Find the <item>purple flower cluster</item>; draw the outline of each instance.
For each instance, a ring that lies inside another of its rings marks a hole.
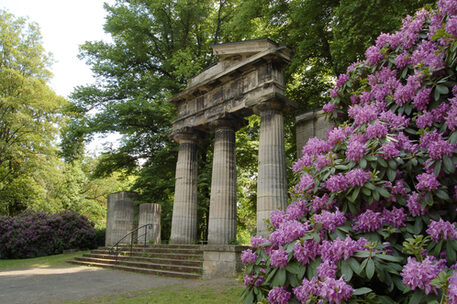
[[[457,229],[454,223],[451,223],[442,219],[438,221],[431,220],[427,230],[426,229],[427,234],[428,234],[432,237],[433,241],[438,243],[441,239],[448,240],[457,240]]]
[[[301,303],[308,303],[309,298],[312,296],[318,296],[322,298],[327,300],[331,304],[340,304],[344,301],[350,299],[354,290],[352,287],[344,281],[343,277],[337,280],[334,278],[328,277],[324,280],[320,281],[316,278],[314,278],[310,281],[306,279],[303,280],[302,285],[298,286],[293,289],[294,294]],[[320,301],[317,303],[321,303],[324,301]]]
[[[455,272],[449,279],[448,295],[448,299],[449,303],[457,303],[457,275]]]
[[[384,217],[383,217],[381,212],[376,212],[372,210],[369,209],[364,212],[358,216],[353,226],[354,230],[359,230],[363,232],[372,232],[377,230],[383,226],[384,222]]]
[[[354,169],[346,173],[346,178],[349,185],[353,187],[357,186],[361,187],[365,185],[370,179],[370,172],[363,170],[365,169],[357,168],[359,169]]]
[[[310,226],[307,222],[303,223],[296,220],[293,220],[282,223],[278,229],[271,233],[269,240],[273,243],[279,245],[283,245],[291,242],[303,236],[306,232],[310,230]]]
[[[333,241],[324,240],[319,248],[319,253],[323,261],[328,261],[335,262],[339,261],[343,259],[346,260],[352,256],[356,251],[364,249],[362,248],[367,242],[367,240],[361,237],[358,241],[352,240],[349,234],[343,242],[339,237]]]
[[[321,223],[322,225],[322,230],[330,232],[333,232],[337,226],[340,226],[344,224],[346,220],[346,218],[343,212],[339,211],[337,207],[336,212],[330,212],[325,210],[323,211],[319,214],[314,214],[313,218],[316,223]]]
[[[254,286],[260,286],[265,280],[265,276],[264,278],[261,274],[257,277],[245,274],[244,277],[243,283],[245,287],[250,288],[251,288]]]
[[[271,265],[276,268],[284,268],[287,264],[289,256],[286,250],[283,249],[285,248],[280,247],[279,249],[271,251],[270,260]]]
[[[436,177],[433,173],[423,173],[417,176],[418,184],[416,185],[416,189],[420,191],[425,190],[430,191],[438,189],[438,188],[440,184]]]
[[[287,291],[285,287],[274,287],[273,289],[269,291],[268,296],[268,300],[270,304],[288,304],[291,296],[291,293]]]
[[[93,224],[84,216],[72,211],[65,211],[60,213],[49,215],[43,212],[36,212],[29,211],[14,217],[4,216],[0,217],[0,258],[27,258],[61,253],[63,250],[73,248],[95,248],[97,245],[96,231]]]
[[[432,257],[428,256],[422,263],[417,261],[414,257],[408,257],[408,262],[404,267],[401,273],[403,283],[409,287],[413,290],[418,288],[425,291],[427,295],[432,291],[436,293],[437,287],[431,285],[431,281],[441,272],[441,268],[439,263]]]
[[[319,249],[319,243],[318,243],[313,240],[308,240],[303,242],[303,244],[300,242],[295,243],[294,248],[294,255],[295,259],[304,265],[309,264],[318,255]]]
[[[253,264],[256,262],[257,258],[257,254],[250,249],[246,249],[248,250],[243,251],[241,255],[241,260],[243,264],[244,265],[249,264]]]

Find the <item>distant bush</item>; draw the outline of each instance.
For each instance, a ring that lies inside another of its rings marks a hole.
[[[99,228],[101,229],[96,229],[96,243],[97,247],[100,247],[105,245],[105,242],[106,228]]]
[[[0,258],[4,259],[11,258],[26,258],[42,256],[61,253],[66,249],[78,248],[82,249],[95,248],[97,245],[96,231],[93,224],[84,216],[72,211],[67,211],[51,215],[41,212],[31,212],[29,211],[14,217],[4,216],[0,216]]]

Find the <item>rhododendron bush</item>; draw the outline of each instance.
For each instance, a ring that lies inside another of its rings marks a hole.
[[[271,231],[269,238],[256,237],[252,239],[252,248],[242,253],[242,260],[245,266],[243,299],[247,302],[299,303],[457,303],[457,277],[456,270],[457,230],[456,226],[457,144],[457,0],[439,0],[436,9],[422,10],[404,20],[401,30],[393,34],[380,34],[375,45],[366,50],[364,61],[350,65],[345,74],[339,76],[335,88],[331,91],[332,102],[322,108],[331,120],[341,122],[327,131],[327,140],[311,138],[303,149],[303,157],[292,167],[300,179],[292,192],[293,202],[285,211],[276,210],[270,215]]]

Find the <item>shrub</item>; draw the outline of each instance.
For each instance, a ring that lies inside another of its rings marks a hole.
[[[327,140],[310,139],[303,149],[303,156],[292,168],[301,177],[292,194],[294,201],[285,211],[274,211],[270,218],[273,231],[268,239],[257,237],[252,239],[253,250],[246,251],[241,255],[245,268],[243,297],[246,302],[299,303],[457,303],[456,251],[457,247],[456,209],[457,77],[457,0],[440,0],[435,10],[419,10],[414,17],[406,17],[400,31],[393,34],[380,34],[375,45],[367,49],[365,61],[352,64],[345,74],[339,76],[335,88],[331,91],[332,101],[323,108],[331,120],[341,122],[327,131]]]
[[[28,212],[12,217],[4,216],[0,217],[0,258],[4,259],[9,258],[27,258],[61,253],[66,249],[78,248],[83,249],[92,248],[96,248],[96,233],[93,223],[89,222],[87,218],[72,211],[67,211],[51,215],[41,212]]]

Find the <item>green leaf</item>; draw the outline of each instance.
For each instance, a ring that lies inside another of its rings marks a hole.
[[[383,159],[380,157],[378,159],[378,163],[383,167],[387,168],[388,166],[387,162]]]
[[[348,199],[352,202],[354,202],[357,198],[359,194],[360,190],[360,188],[358,187],[356,188],[355,188],[350,198]]]
[[[360,167],[362,168],[366,168],[367,164],[367,163],[366,159],[362,158],[360,161]]]
[[[436,89],[440,94],[445,95],[443,94],[448,94],[449,92],[449,90],[447,86],[443,85],[437,85]]]
[[[360,271],[360,265],[357,260],[351,257],[351,258],[347,259],[348,263],[353,271],[354,272],[358,274],[358,275],[360,274],[359,269]]]
[[[397,162],[395,160],[391,159],[388,161],[388,163],[390,168],[394,170],[398,169],[397,168]]]
[[[450,174],[455,172],[456,168],[451,158],[447,156],[444,156],[443,158],[444,168],[446,172],[446,173]]]
[[[440,174],[442,162],[441,160],[435,162],[434,171],[434,173],[437,177]]]
[[[452,144],[456,144],[457,142],[457,131],[454,131],[449,138],[449,143]]]
[[[424,296],[423,292],[419,290],[415,290],[411,298],[410,299],[409,304],[417,304],[421,303]]]
[[[376,190],[376,186],[369,182],[365,184],[364,187],[365,187],[371,190]]]
[[[286,271],[283,267],[283,269],[279,269],[274,277],[272,281],[272,286],[283,286],[286,280]]]
[[[384,260],[395,262],[400,262],[404,259],[401,257],[396,256],[381,254],[377,254],[376,257],[377,257]]]
[[[374,262],[372,259],[369,259],[367,263],[366,270],[366,274],[368,279],[369,279],[370,281],[373,276],[375,271],[375,267]]]
[[[440,241],[434,248],[431,252],[431,255],[436,256],[438,256],[440,254],[443,243],[443,240],[440,240]]]
[[[434,100],[438,102],[440,98],[440,94],[438,90],[435,88],[434,93]]]
[[[440,190],[437,191],[436,194],[437,197],[443,200],[450,200],[449,195],[448,196],[447,192],[444,191],[440,189]]]
[[[362,189],[362,193],[367,196],[371,196],[371,190],[367,189],[369,188],[363,187]]]
[[[456,252],[451,243],[451,241],[446,241],[446,250],[447,260],[450,264],[454,264],[456,261]]]
[[[365,287],[360,287],[362,288],[355,289],[355,291],[351,294],[356,296],[366,294],[372,291],[372,289]]]
[[[278,269],[279,268],[273,268],[273,269],[269,274],[265,282],[267,283],[270,282],[270,281],[275,275]]]
[[[386,189],[379,187],[378,186],[377,190],[381,195],[382,196],[385,198],[390,198],[391,196],[391,195]]]
[[[253,290],[249,290],[244,302],[247,304],[250,304],[254,302],[254,294]]]
[[[296,262],[295,263],[291,263],[286,266],[285,268],[288,272],[298,275],[296,274],[300,274],[301,268],[304,267],[300,264]]]
[[[373,191],[372,195],[373,193],[373,198],[377,201],[381,200],[380,199],[380,195],[378,191]]]
[[[414,224],[414,229],[413,233],[416,234],[420,234],[422,230],[423,226],[423,222],[421,218],[422,217],[417,217]]]
[[[390,182],[393,182],[395,180],[396,174],[396,170],[389,168],[387,170],[387,176]]]
[[[343,261],[341,264],[341,271],[344,276],[344,280],[347,282],[349,282],[351,279],[353,275],[353,271],[348,261]]]

